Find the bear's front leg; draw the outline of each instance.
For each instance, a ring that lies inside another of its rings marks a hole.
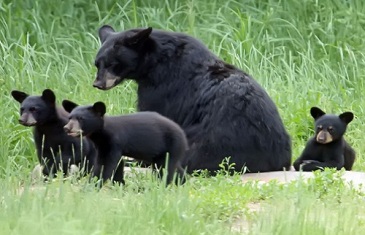
[[[329,168],[335,168],[338,170],[340,170],[343,166],[343,164],[338,163],[340,162],[334,161],[321,162],[314,160],[306,160],[308,161],[303,161],[303,163],[301,164],[301,168],[303,171],[307,171],[324,170],[325,167]]]
[[[124,184],[124,171],[123,173],[124,167],[124,162],[122,158],[122,154],[121,151],[113,150],[111,150],[110,153],[103,163],[105,163],[102,175],[103,181],[110,180],[113,182],[116,182]]]

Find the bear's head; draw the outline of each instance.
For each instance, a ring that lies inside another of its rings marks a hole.
[[[317,142],[321,144],[327,144],[339,139],[343,136],[346,130],[348,124],[352,121],[354,116],[352,112],[345,112],[339,115],[327,114],[318,107],[312,107],[310,111],[311,115],[315,120],[315,137]]]
[[[65,132],[69,135],[75,137],[82,135],[84,136],[88,136],[93,133],[99,131],[103,129],[104,121],[103,117],[106,111],[106,105],[102,102],[97,102],[92,105],[80,106],[73,102],[68,100],[63,100],[62,105],[65,110],[70,113],[68,123],[64,127]]]
[[[19,123],[25,126],[30,126],[41,125],[50,121],[57,117],[56,111],[56,107],[55,103],[56,99],[55,95],[52,90],[48,89],[44,89],[41,96],[31,96],[21,91],[15,90],[12,91],[11,94],[15,100],[21,104],[20,110],[20,114]]]
[[[102,45],[97,54],[95,62],[95,66],[97,67],[97,76],[93,84],[94,87],[103,90],[107,90],[112,88],[120,83],[125,79],[134,77],[138,71],[138,67],[144,57],[145,49],[148,45],[147,41],[151,41],[149,37],[152,31],[152,28],[142,29],[136,29],[120,32],[115,32],[111,26],[105,25],[99,29],[99,37]]]

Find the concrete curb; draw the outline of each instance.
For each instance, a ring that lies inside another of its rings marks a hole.
[[[307,172],[287,171],[273,171],[275,172],[252,173],[242,175],[242,182],[252,181],[269,182],[275,180],[281,183],[287,183],[295,180],[313,178],[314,176],[313,172]],[[346,182],[351,183],[355,186],[365,190],[365,172],[347,171],[341,176]]]

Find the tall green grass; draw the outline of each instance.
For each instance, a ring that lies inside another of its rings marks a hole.
[[[37,184],[33,187],[28,181],[30,171],[36,163],[36,154],[30,129],[17,124],[19,106],[10,96],[11,89],[18,89],[33,94],[40,94],[45,87],[54,90],[58,100],[69,99],[85,104],[101,100],[106,103],[110,114],[130,113],[135,112],[136,84],[128,81],[109,91],[100,91],[91,87],[95,76],[94,57],[100,45],[97,36],[97,29],[104,24],[110,24],[118,30],[148,26],[173,31],[185,32],[202,40],[212,51],[225,60],[247,71],[265,88],[276,103],[286,126],[292,138],[294,159],[298,157],[312,131],[313,122],[309,114],[310,106],[318,106],[328,112],[354,111],[356,119],[349,125],[346,138],[358,152],[354,170],[365,171],[364,120],[365,112],[362,108],[365,73],[365,2],[358,0],[349,1],[335,0],[276,1],[270,0],[221,1],[173,0],[156,1],[148,0],[111,1],[71,0],[58,1],[32,0],[17,1],[0,0],[0,82],[2,121],[0,125],[0,183],[2,187],[0,198],[0,231],[5,234],[43,234],[52,232],[63,234],[201,234],[229,234],[229,227],[237,217],[244,215],[253,218],[247,232],[255,234],[265,232],[269,234],[310,233],[332,234],[337,227],[341,234],[359,234],[359,230],[348,230],[352,227],[363,228],[363,222],[354,223],[363,216],[358,208],[362,208],[361,193],[346,193],[342,200],[348,202],[341,204],[328,198],[318,198],[316,191],[308,188],[300,195],[300,187],[271,185],[264,188],[254,184],[240,185],[238,177],[220,177],[209,179],[195,178],[184,187],[169,189],[161,188],[160,184],[145,176],[130,177],[125,188],[110,187],[98,193],[83,181],[75,184],[65,183]],[[263,200],[268,200],[269,205],[277,205],[277,210],[268,206],[256,219],[245,207],[248,202]],[[337,219],[344,219],[343,227],[334,226]],[[339,188],[347,192],[343,186],[328,184],[328,188]],[[325,186],[315,181],[312,185],[320,190]],[[317,206],[325,219],[318,221]],[[303,197],[302,204],[293,204]],[[317,222],[315,230],[308,230]],[[325,206],[330,202],[331,208]]]

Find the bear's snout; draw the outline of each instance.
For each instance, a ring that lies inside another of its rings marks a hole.
[[[78,121],[74,120],[70,120],[63,128],[66,133],[70,136],[77,137],[81,135],[83,131],[82,131],[80,127],[80,123]]]
[[[331,134],[327,131],[320,131],[317,135],[316,140],[318,143],[323,144],[327,144],[333,141],[333,138]]]
[[[37,124],[37,122],[33,116],[34,115],[23,114],[18,120],[21,125],[28,126],[33,126]]]
[[[97,88],[101,90],[104,90],[105,88],[105,84],[102,83],[104,82],[97,80],[95,80],[93,84],[93,87]]]
[[[66,133],[69,133],[71,129],[67,126],[69,125],[65,125],[63,128]]]

